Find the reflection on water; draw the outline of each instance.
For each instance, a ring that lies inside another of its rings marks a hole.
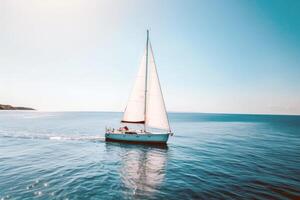
[[[163,147],[145,146],[139,145],[121,144],[122,151],[119,156],[121,157],[120,162],[120,169],[119,169],[121,181],[126,190],[126,196],[141,197],[145,197],[154,195],[158,188],[164,180],[165,176],[165,165],[166,167],[168,149],[167,146]],[[105,146],[111,145],[110,143]]]

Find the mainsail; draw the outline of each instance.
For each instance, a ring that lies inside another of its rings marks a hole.
[[[145,112],[144,110],[145,106],[145,102],[146,72],[146,53],[147,49],[145,49],[145,52],[142,58],[139,70],[136,78],[135,83],[130,96],[126,107],[124,113],[123,117],[122,122],[127,123],[137,123],[144,124],[145,122]]]
[[[122,121],[124,123],[138,123],[145,124],[145,128],[148,127],[171,131],[170,128],[164,101],[161,89],[158,75],[155,62],[151,45],[147,33],[147,43],[145,52],[143,56],[140,68],[131,94],[127,105],[124,114]]]

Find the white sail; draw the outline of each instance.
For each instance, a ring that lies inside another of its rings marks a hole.
[[[146,126],[170,131],[170,128],[167,114],[163,97],[160,84],[158,75],[154,58],[152,48],[150,43],[149,41],[148,60],[148,69],[147,88],[146,109],[146,118],[145,122]]]
[[[123,116],[122,122],[127,123],[143,123],[144,125],[145,119],[145,92],[146,72],[146,55],[147,51],[145,49],[145,53],[143,55],[140,66],[139,71],[137,76],[127,105]]]
[[[160,129],[170,131],[170,128],[167,114],[163,97],[160,84],[155,62],[151,45],[147,37],[147,43],[145,52],[143,56],[138,74],[131,94],[123,116],[122,123],[139,123],[143,124],[148,127]]]

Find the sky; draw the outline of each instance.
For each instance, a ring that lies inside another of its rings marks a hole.
[[[0,0],[0,104],[7,104],[32,107],[42,111],[124,111],[135,78],[146,41],[146,30],[150,28],[150,36],[167,109],[171,112],[245,113],[278,114],[300,114],[300,1],[278,0],[229,0],[225,1],[221,0],[154,0],[148,1],[130,0]]]

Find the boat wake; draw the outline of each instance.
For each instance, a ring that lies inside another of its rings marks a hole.
[[[70,136],[72,137],[68,136],[50,136],[49,139],[52,140],[72,140],[87,141],[104,141],[105,139],[105,137],[99,136]]]
[[[92,142],[105,141],[105,138],[102,136],[84,136],[66,135],[56,135],[50,134],[52,135],[42,134],[13,134],[15,135],[1,134],[0,132],[0,138],[5,138],[24,139],[30,139],[47,140],[66,141],[90,141]]]

